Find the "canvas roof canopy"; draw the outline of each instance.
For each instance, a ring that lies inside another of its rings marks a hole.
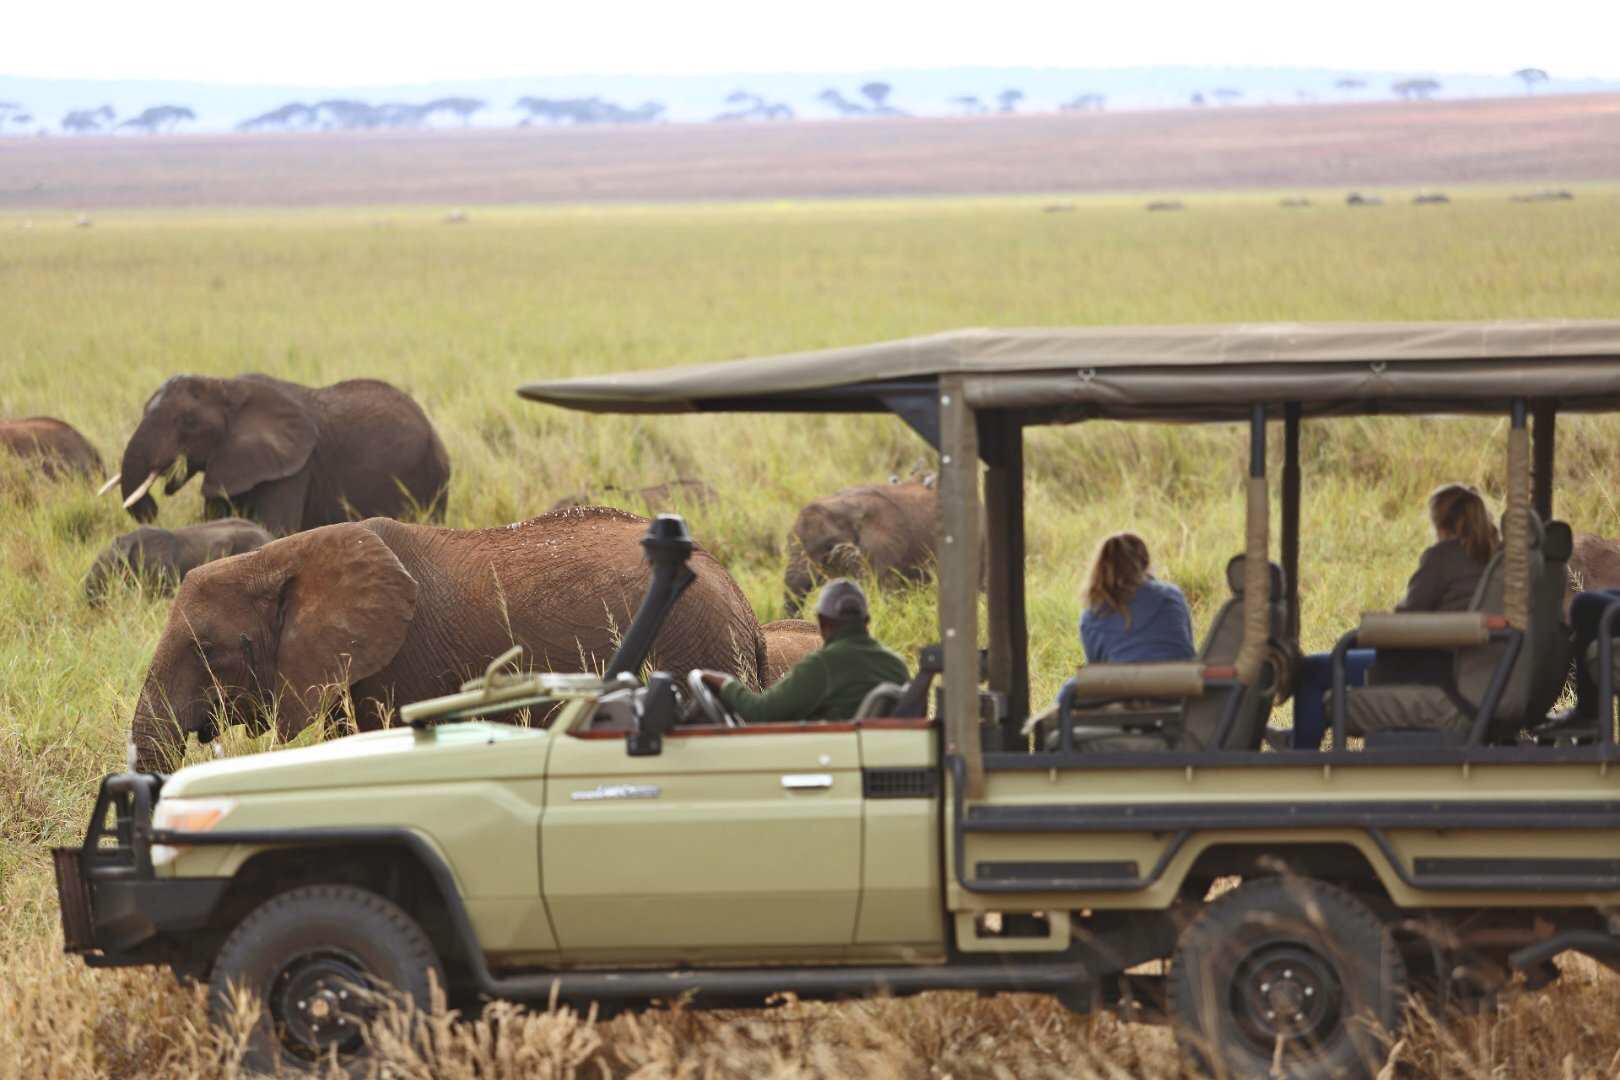
[[[1196,421],[1242,421],[1254,401],[1297,402],[1306,416],[1452,412],[1501,414],[1515,397],[1554,401],[1561,410],[1608,411],[1620,408],[1620,321],[1535,321],[1364,323],[1292,323],[955,331],[882,343],[642,372],[598,375],[524,385],[519,394],[533,400],[589,411],[655,413],[698,411],[882,411],[945,376],[960,376],[970,407],[1029,411],[1037,423],[1097,418]]]

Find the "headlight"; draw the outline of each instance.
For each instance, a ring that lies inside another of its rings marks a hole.
[[[160,798],[153,811],[152,826],[154,831],[170,830],[185,832],[209,832],[235,808],[237,800],[225,798]],[[156,844],[151,848],[151,856],[154,867],[164,865],[174,860],[182,850],[174,845]]]

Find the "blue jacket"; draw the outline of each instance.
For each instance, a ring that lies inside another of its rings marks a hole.
[[[1190,612],[1185,596],[1177,586],[1149,578],[1137,587],[1129,603],[1131,619],[1128,628],[1122,614],[1111,609],[1099,612],[1088,608],[1082,612],[1079,622],[1079,634],[1089,663],[1130,663],[1192,660],[1197,654],[1193,639]]]

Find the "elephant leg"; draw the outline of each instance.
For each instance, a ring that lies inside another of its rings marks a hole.
[[[306,470],[294,475],[258,486],[251,491],[247,500],[248,516],[258,520],[272,535],[285,536],[304,529],[304,513],[309,484],[309,476]]]

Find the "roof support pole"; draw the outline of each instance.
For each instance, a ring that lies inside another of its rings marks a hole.
[[[979,450],[975,416],[965,400],[964,380],[951,375],[940,379],[939,394],[941,441],[940,466],[939,621],[944,657],[944,683],[946,751],[960,756],[965,766],[966,797],[983,798],[984,783],[978,707],[979,673],[977,611],[981,561],[979,551]]]
[[[1257,403],[1251,406],[1250,429],[1251,448],[1249,473],[1246,489],[1245,612],[1242,642],[1235,660],[1238,681],[1249,686],[1256,685],[1268,648],[1269,626],[1269,508],[1266,469],[1266,413],[1264,404]]]
[[[1533,411],[1533,506],[1543,523],[1553,520],[1553,473],[1556,451],[1556,430],[1557,410],[1554,404],[1547,402],[1537,403]]]
[[[1281,554],[1286,590],[1286,636],[1291,641],[1298,643],[1300,628],[1299,554],[1301,498],[1300,441],[1301,406],[1297,401],[1285,404],[1284,419],[1284,459],[1281,496]]]
[[[1530,451],[1526,400],[1516,397],[1511,404],[1511,422],[1508,437],[1507,475],[1503,551],[1503,613],[1512,627],[1519,630],[1527,630],[1530,593],[1529,571]]]
[[[991,412],[980,414],[980,452],[988,467],[985,474],[986,555],[989,643],[989,687],[1006,696],[1008,708],[1000,745],[1005,751],[1018,748],[1019,732],[1029,709],[1028,631],[1026,611],[1023,428],[1015,414]]]

